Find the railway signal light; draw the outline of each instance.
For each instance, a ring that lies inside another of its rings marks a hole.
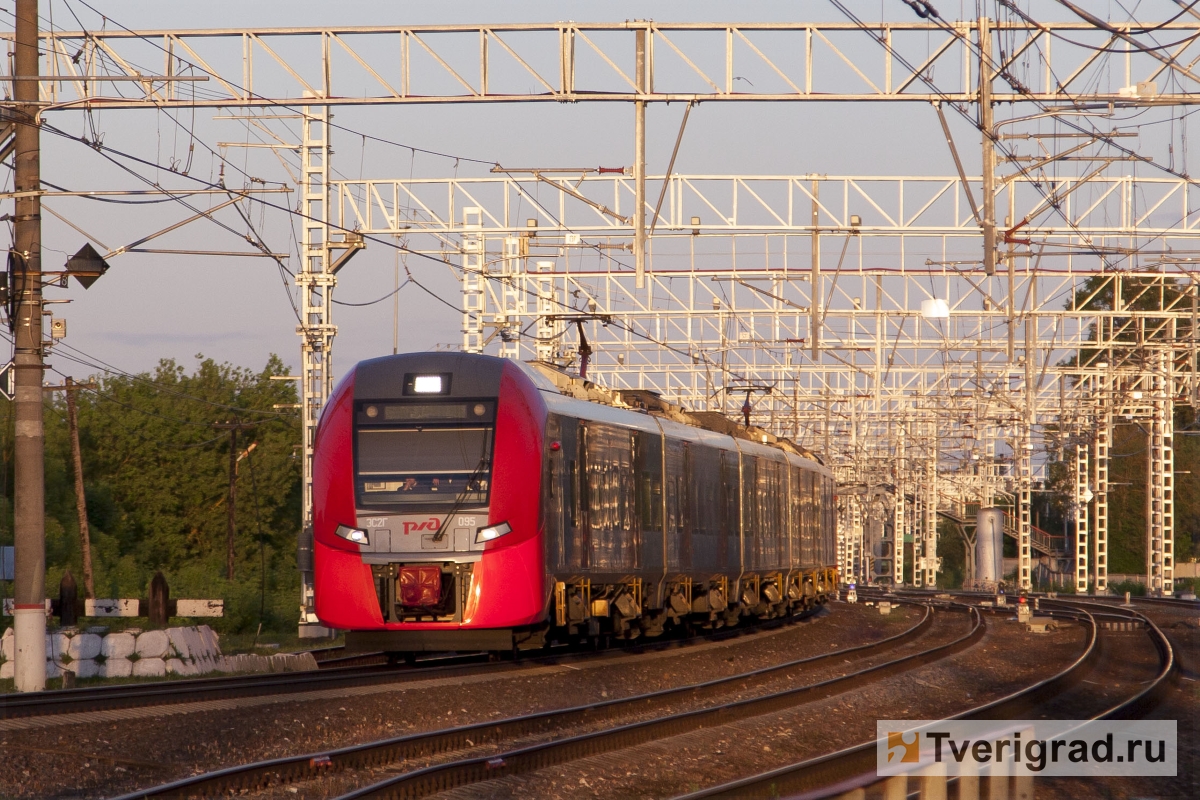
[[[74,277],[86,290],[100,277],[104,275],[109,268],[108,264],[90,244],[85,243],[76,254],[67,261],[65,269],[68,274]]]

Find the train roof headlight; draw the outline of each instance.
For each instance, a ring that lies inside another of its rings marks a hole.
[[[414,377],[413,392],[417,394],[440,394],[443,390],[443,375],[418,375]]]
[[[364,530],[343,525],[339,525],[335,532],[337,536],[358,544],[369,544],[369,538],[368,533]]]
[[[502,522],[495,525],[479,529],[475,538],[476,543],[482,543],[493,540],[511,532],[512,529],[508,522]]]

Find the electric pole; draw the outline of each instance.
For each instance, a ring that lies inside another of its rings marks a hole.
[[[15,409],[15,580],[14,584],[15,686],[19,692],[44,691],[46,682],[45,548],[44,527],[44,443],[42,393],[43,373],[40,196],[40,149],[38,123],[39,80],[38,0],[16,0],[14,51],[14,107],[15,139],[14,155],[15,189],[14,240],[9,262],[13,271],[14,309],[10,323],[14,333]]]
[[[94,390],[98,387],[93,383],[76,383],[72,377],[67,377],[63,386],[47,386],[43,388],[48,391],[64,390],[66,397],[69,432],[71,443],[78,524],[81,543],[81,556],[85,587],[85,598],[95,599],[93,564],[91,554],[90,539],[79,436],[76,394],[81,389]]]
[[[229,469],[229,481],[227,501],[227,538],[226,545],[227,567],[227,579],[233,581],[235,572],[236,494],[236,480],[238,456],[237,451],[237,434],[239,430],[247,430],[256,427],[254,423],[227,422],[223,423],[213,423],[212,428],[219,430],[228,430],[230,434]]]
[[[981,17],[979,25],[979,108],[982,137],[983,246],[983,263],[986,276],[991,276],[995,274],[996,258],[995,164],[992,94],[991,44],[990,21],[987,17]]]

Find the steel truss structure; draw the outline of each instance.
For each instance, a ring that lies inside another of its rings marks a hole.
[[[1010,505],[1018,548],[1013,582],[1026,589],[1052,549],[1030,522],[1031,496],[1070,452],[1076,507],[1075,545],[1057,557],[1079,591],[1106,590],[1110,442],[1114,418],[1149,424],[1152,456],[1147,482],[1147,576],[1153,591],[1173,591],[1172,475],[1173,406],[1197,398],[1197,189],[1190,177],[1150,167],[1103,115],[1114,110],[1191,105],[1200,97],[1200,19],[1181,15],[1154,29],[1176,43],[1169,48],[1138,48],[1142,26],[981,19],[963,22],[687,24],[653,22],[298,28],[45,34],[44,109],[243,108],[266,127],[280,108],[302,116],[303,263],[302,386],[306,489],[314,425],[331,386],[335,327],[329,311],[337,271],[363,243],[403,235],[411,249],[441,260],[462,279],[462,349],[573,365],[582,329],[594,349],[589,378],[615,388],[651,389],[687,407],[731,413],[749,400],[754,422],[797,440],[835,466],[844,499],[838,557],[846,579],[937,585],[938,510],[966,516],[968,506]],[[645,165],[646,107],[669,102],[900,102],[933,104],[958,171],[953,176],[649,174]],[[618,174],[537,166],[463,178],[332,180],[329,109],[338,106],[507,103],[615,102],[634,104],[633,165]],[[945,113],[967,117],[980,129],[981,175],[965,173]],[[885,546],[873,551],[862,540],[868,519],[885,528]],[[1049,135],[1035,124],[1051,116],[1070,124]],[[1021,109],[1009,119],[995,121],[995,107]],[[881,490],[892,498],[890,506],[867,500]]]

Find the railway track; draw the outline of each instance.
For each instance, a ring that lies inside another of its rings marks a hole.
[[[400,673],[378,654],[364,664],[356,657],[328,659],[318,663],[320,668],[314,672],[266,673],[54,690],[31,694],[0,694],[0,718],[9,719],[159,705],[169,705],[233,697],[291,693],[338,686],[348,686],[396,679]],[[434,663],[405,668],[405,674],[425,674],[434,669],[445,669],[449,666],[443,659]],[[486,660],[485,656],[465,657],[457,663],[468,664]]]
[[[572,649],[546,655],[535,655],[493,664],[488,653],[478,653],[422,656],[413,663],[391,663],[383,653],[343,655],[344,648],[322,648],[316,672],[267,673],[53,690],[32,694],[0,694],[0,720],[152,706],[176,705],[209,700],[291,694],[331,688],[360,686],[407,680],[473,674],[484,671],[510,671],[523,665],[558,664],[565,660],[594,659],[623,651],[648,652],[687,646],[692,643],[721,641],[779,628],[813,616],[819,610],[800,615],[766,621],[757,625],[746,625],[682,639],[665,639],[596,651]]]
[[[1082,719],[1120,719],[1140,717],[1156,704],[1167,688],[1177,662],[1171,643],[1163,633],[1146,615],[1131,609],[1114,608],[1107,604],[1063,599],[1042,599],[1043,611],[1084,621],[1091,629],[1086,651],[1073,663],[1059,673],[1024,690],[954,715],[948,719],[1020,719],[1043,714],[1060,716],[1065,712]],[[772,798],[795,795],[813,798],[848,792],[876,783],[876,742],[872,740],[832,754],[680,796],[675,800],[699,800],[703,798]],[[1143,623],[1158,655],[1158,667],[1153,679],[1116,703],[1105,703],[1098,708],[1088,699],[1089,691],[1080,687],[1085,678],[1092,674],[1100,657],[1099,643],[1103,628],[1097,624],[1096,616],[1114,616]]]
[[[509,775],[519,774],[656,739],[798,705],[850,690],[856,686],[938,660],[978,642],[986,628],[979,611],[962,606],[955,609],[969,618],[968,630],[945,643],[826,680],[740,700],[728,701],[680,713],[671,709],[681,703],[727,698],[730,694],[834,659],[861,660],[914,644],[942,617],[926,604],[922,619],[905,631],[881,641],[686,686],[593,704],[389,739],[328,752],[267,761],[228,769],[125,795],[129,799],[252,791],[286,783],[328,777],[341,772],[375,769],[436,754],[464,753],[453,760],[391,777],[345,796],[350,797],[411,797]],[[534,738],[543,739],[535,744],[480,756],[478,748]],[[649,713],[649,719],[604,727],[585,734],[569,735],[572,730]]]

